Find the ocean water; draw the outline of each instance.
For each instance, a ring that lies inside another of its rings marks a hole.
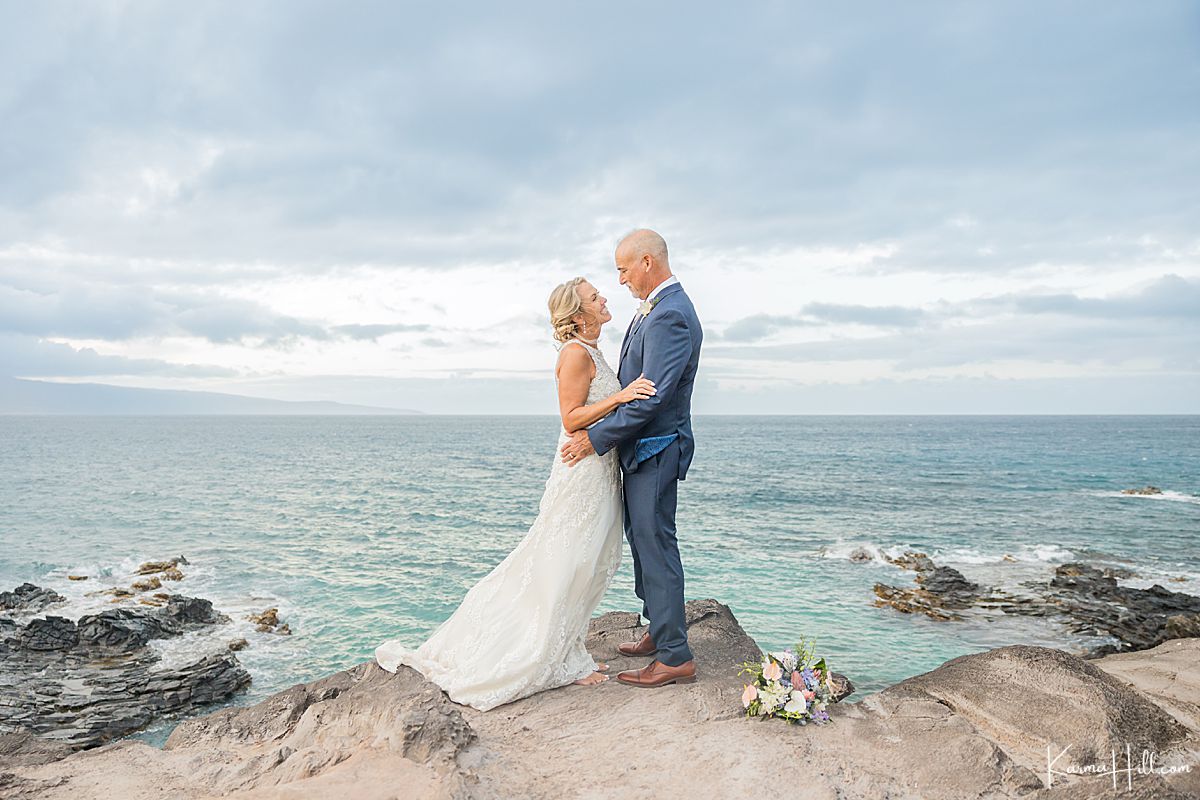
[[[107,608],[108,597],[90,595],[106,585],[128,585],[139,562],[184,555],[186,579],[170,589],[210,599],[234,621],[212,632],[156,643],[167,659],[186,658],[240,636],[251,642],[239,655],[254,683],[231,702],[239,705],[369,659],[377,643],[399,635],[417,645],[524,535],[536,513],[559,433],[556,417],[0,417],[0,590],[29,580],[69,595],[68,615]],[[910,584],[913,577],[880,557],[917,548],[979,582],[1011,589],[1051,574],[1056,564],[1077,559],[1133,567],[1139,576],[1124,583],[1200,594],[1200,416],[1088,417],[828,417],[700,417],[695,420],[698,456],[680,491],[678,527],[689,598],[713,597],[729,605],[748,632],[765,648],[788,646],[804,636],[864,693],[937,666],[950,657],[1011,643],[1036,643],[1078,651],[1104,640],[1072,634],[1057,622],[992,614],[961,622],[938,622],[873,606],[873,583]],[[628,552],[600,611],[638,609]],[[258,633],[245,615],[274,605],[295,633],[289,637]],[[1131,497],[1119,490],[1151,484],[1165,490],[1159,497]],[[160,742],[175,722],[165,721],[142,736]],[[876,556],[865,564],[847,559],[857,546]],[[88,581],[68,582],[67,574],[87,574]]]

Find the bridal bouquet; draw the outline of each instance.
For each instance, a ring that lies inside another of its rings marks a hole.
[[[746,685],[741,699],[748,717],[781,717],[790,723],[809,724],[825,724],[831,720],[826,708],[833,700],[833,685],[830,671],[824,658],[816,659],[812,646],[806,646],[803,640],[792,649],[766,653],[760,662],[744,662],[739,675],[749,673],[753,681]]]

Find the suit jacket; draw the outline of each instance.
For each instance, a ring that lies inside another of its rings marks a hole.
[[[635,326],[632,322],[623,342],[618,374],[621,385],[626,386],[643,373],[655,383],[657,392],[654,396],[624,404],[587,430],[595,451],[601,455],[616,447],[625,472],[636,472],[638,468],[635,452],[637,439],[677,434],[680,451],[678,478],[684,480],[694,452],[694,441],[691,422],[691,401],[703,335],[701,325],[691,302],[680,283],[662,289],[651,312]]]

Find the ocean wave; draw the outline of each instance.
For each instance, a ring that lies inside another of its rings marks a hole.
[[[866,541],[839,541],[832,544],[822,546],[818,549],[817,555],[822,558],[841,560],[849,560],[852,554],[859,550],[864,551],[870,555],[871,560],[883,563],[888,563],[888,557],[894,558],[913,548],[908,546],[882,546]]]
[[[1127,494],[1122,491],[1114,490],[1081,490],[1086,494],[1098,497],[1113,497],[1130,500],[1157,500],[1173,502],[1181,502],[1200,506],[1200,496],[1172,490],[1164,490],[1158,494]]]
[[[970,548],[958,548],[936,551],[930,554],[936,562],[945,562],[951,564],[989,564],[1018,562],[1036,564],[1061,564],[1076,560],[1077,556],[1074,551],[1056,544],[1020,544],[1001,552],[996,551],[984,552]]]
[[[1044,581],[1053,576],[1055,568],[1061,564],[1078,561],[1103,567],[1124,567],[1136,573],[1131,577],[1117,579],[1119,585],[1145,589],[1157,584],[1171,591],[1200,596],[1200,573],[1187,565],[1141,562],[1110,553],[1084,548],[1073,550],[1057,544],[1018,544],[1004,550],[984,550],[967,547],[951,548],[933,548],[922,545],[883,545],[863,540],[853,541],[839,541],[818,549],[818,556],[825,559],[850,560],[850,555],[860,550],[869,554],[871,562],[892,566],[889,560],[909,551],[924,552],[937,564],[960,569],[969,578],[978,582],[1019,593],[1024,580]]]
[[[863,551],[870,555],[870,560],[885,563],[909,551],[926,552],[936,563],[981,565],[1019,562],[1034,564],[1061,564],[1077,559],[1074,551],[1056,544],[1037,544],[1033,545],[1019,544],[1002,551],[987,551],[971,548],[931,548],[921,545],[881,545],[867,541],[839,541],[819,548],[818,554],[822,558],[848,560],[855,551]]]

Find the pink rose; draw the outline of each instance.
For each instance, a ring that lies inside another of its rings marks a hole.
[[[815,696],[815,692],[810,690],[806,690],[802,693],[807,700],[812,700]]]
[[[744,708],[747,708],[758,696],[757,690],[755,685],[751,684],[745,686],[742,698]]]
[[[763,668],[763,677],[769,681],[777,681],[781,679],[782,675],[782,668],[775,661],[770,661],[767,666]]]
[[[803,685],[803,681],[801,673],[798,671],[793,671],[790,679],[793,686],[798,687]]]

